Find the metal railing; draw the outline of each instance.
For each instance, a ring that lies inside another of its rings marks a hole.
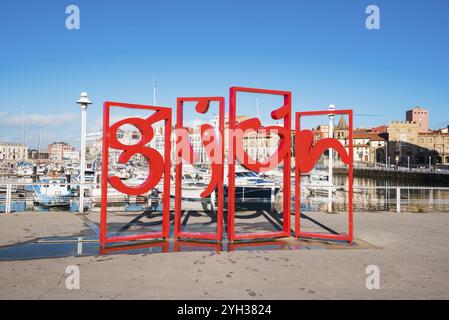
[[[405,186],[354,186],[354,211],[382,211],[405,212],[424,212],[428,211],[449,212],[449,187]],[[35,186],[49,185],[46,183],[30,183],[15,182],[11,183],[0,183],[0,212],[5,213],[28,211],[47,211],[52,209],[36,203],[36,196],[33,190]],[[348,186],[301,185],[301,210],[322,210],[326,211],[325,206],[331,201],[335,211],[346,211],[348,203]],[[60,211],[77,211],[80,205],[88,211],[98,211],[100,207],[100,196],[98,192],[99,184],[95,183],[84,183],[85,192],[84,203],[80,203],[79,191],[81,183],[61,183],[60,185],[70,189],[70,195],[64,200],[68,202],[62,207],[54,206]],[[108,205],[119,211],[123,210],[127,211],[138,210],[151,204],[155,201],[160,201],[161,194],[154,196],[145,195],[141,196],[130,196],[116,192],[112,188],[108,188]],[[292,207],[294,203],[294,188],[292,188]],[[328,189],[332,189],[332,195],[330,199]],[[95,196],[91,191],[97,188]],[[276,197],[275,201],[280,201]]]
[[[58,211],[79,211],[79,207],[83,207],[84,211],[99,210],[100,207],[101,197],[99,192],[100,184],[96,183],[57,183],[57,185],[63,188],[67,188],[67,194],[51,194],[45,193],[45,187],[43,193],[36,194],[35,187],[44,187],[52,184],[50,183],[12,182],[10,183],[0,183],[0,213],[6,213],[26,211],[49,211],[53,209],[58,209]],[[153,195],[135,196],[130,196],[116,192],[114,188],[108,188],[108,206],[116,207],[123,210],[135,205],[140,205],[143,207],[152,203],[150,201],[161,200]],[[40,204],[40,197],[45,198],[50,196],[55,200],[53,204],[49,205]],[[84,201],[79,192],[81,186],[84,186]],[[94,194],[92,193],[95,188],[97,192]]]
[[[389,171],[394,172],[394,171],[405,172],[429,173],[445,174],[449,174],[449,170],[441,168],[417,167],[411,167],[396,165],[391,166],[387,166],[381,163],[368,163],[370,164],[365,163],[355,162],[354,165],[354,169],[367,170],[385,171]],[[341,168],[346,169],[347,165],[339,163],[338,164],[334,164],[334,168]]]
[[[382,211],[405,212],[449,212],[449,187],[406,186],[354,186],[353,205],[355,211]],[[318,207],[322,210],[326,211],[325,206],[331,202],[335,211],[344,211],[348,209],[348,186],[309,186],[301,187],[301,203],[316,209]],[[332,189],[332,194],[330,198],[328,189]]]

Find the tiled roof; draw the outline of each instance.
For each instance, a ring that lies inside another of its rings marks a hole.
[[[384,141],[387,140],[383,137],[377,132],[358,131],[354,131],[353,135],[353,139],[368,139],[372,141]]]

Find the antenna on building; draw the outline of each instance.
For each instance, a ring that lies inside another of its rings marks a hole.
[[[153,83],[153,105],[155,106],[157,105],[156,90],[156,83],[154,79],[154,77],[152,81]]]

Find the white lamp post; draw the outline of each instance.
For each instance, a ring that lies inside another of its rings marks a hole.
[[[328,179],[329,183],[328,196],[328,212],[331,213],[332,211],[332,195],[333,177],[333,151],[330,147],[328,153],[329,154],[328,165]],[[334,114],[332,113],[335,109],[335,105],[331,104],[328,109],[330,113],[329,116],[329,138],[333,138],[334,124]]]
[[[79,208],[79,212],[82,213],[84,212],[84,194],[85,172],[85,148],[86,126],[86,116],[88,105],[93,104],[88,98],[87,92],[82,92],[80,98],[77,102],[81,108],[81,130],[80,165],[80,187]]]
[[[429,170],[431,170],[431,156],[429,156]]]

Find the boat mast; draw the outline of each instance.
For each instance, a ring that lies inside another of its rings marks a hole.
[[[259,161],[259,135],[256,131],[256,161]],[[260,97],[256,96],[256,115],[258,119],[260,119],[259,116],[259,98]]]
[[[25,124],[25,117],[24,104],[25,104],[23,99],[22,102],[22,124],[23,142],[23,159],[24,161],[26,157],[25,152],[26,141]]]
[[[156,90],[156,83],[154,79],[153,80],[153,105],[155,106],[157,105]]]
[[[37,147],[38,151],[37,160],[41,159],[40,158],[40,144],[41,132],[41,128],[39,128],[38,133],[38,140]]]

